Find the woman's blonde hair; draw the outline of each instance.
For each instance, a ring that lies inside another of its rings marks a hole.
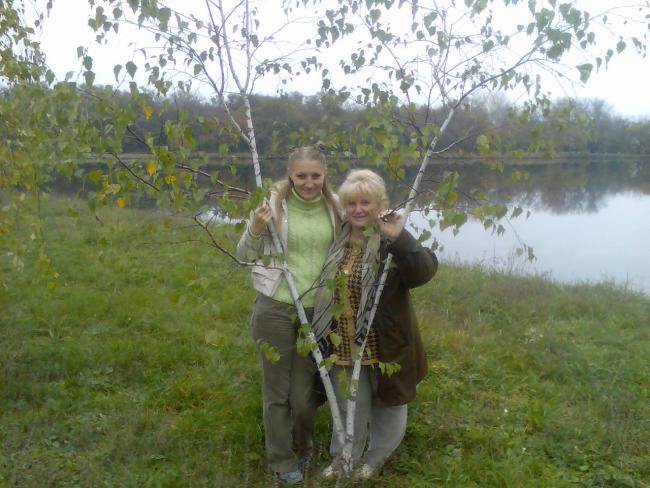
[[[326,159],[322,143],[317,143],[311,146],[305,146],[293,149],[289,155],[287,165],[286,178],[275,183],[270,189],[278,194],[275,203],[275,213],[278,219],[277,226],[281,225],[283,211],[282,208],[282,201],[286,199],[293,187],[293,183],[289,175],[293,164],[298,161],[309,160],[318,162],[323,166],[324,176],[322,193],[326,201],[334,211],[337,228],[340,223],[340,207],[338,201],[329,187],[327,180],[327,172]]]
[[[339,188],[338,195],[341,201],[343,208],[352,199],[359,196],[366,196],[375,200],[379,206],[379,210],[387,210],[389,203],[384,181],[382,177],[373,171],[365,169],[354,170],[349,173]]]

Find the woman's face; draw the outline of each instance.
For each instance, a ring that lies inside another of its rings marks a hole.
[[[293,186],[300,197],[306,200],[310,200],[319,196],[323,187],[325,179],[325,171],[323,166],[320,162],[315,160],[306,159],[294,161],[290,166],[289,173],[289,177],[293,183]]]
[[[375,198],[367,195],[359,195],[351,198],[345,205],[345,217],[352,227],[354,229],[360,230],[375,222],[380,209],[379,204]]]

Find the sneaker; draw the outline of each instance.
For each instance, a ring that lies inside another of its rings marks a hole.
[[[338,478],[338,463],[334,462],[324,468],[321,474],[321,477],[326,480],[334,480]]]
[[[353,479],[360,480],[368,480],[372,478],[376,472],[376,468],[373,467],[367,464],[363,464],[363,465],[354,471],[353,476],[352,474]]]
[[[305,469],[311,460],[311,454],[308,454],[298,459],[297,463],[298,465],[298,469],[304,472]]]
[[[276,477],[284,484],[289,485],[294,485],[299,484],[303,482],[303,475],[300,469],[292,471],[281,473],[276,473]]]

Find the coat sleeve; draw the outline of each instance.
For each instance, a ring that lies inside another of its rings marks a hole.
[[[415,238],[405,229],[402,230],[397,239],[389,244],[386,249],[393,255],[402,280],[407,288],[414,288],[422,285],[428,282],[436,273],[438,266],[438,261],[436,255],[419,244]]]
[[[257,237],[253,237],[249,230],[249,224],[244,231],[236,247],[236,257],[241,261],[251,261],[262,256],[264,251],[264,235]],[[252,212],[250,218],[252,221]],[[269,232],[266,229],[265,232]]]

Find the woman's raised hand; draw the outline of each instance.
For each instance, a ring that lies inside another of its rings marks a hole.
[[[380,212],[378,216],[378,224],[381,234],[392,241],[398,238],[404,226],[404,220],[402,215],[392,210],[385,210],[387,211]]]
[[[271,221],[272,215],[269,205],[265,202],[253,212],[253,216],[249,228],[250,232],[254,235],[258,236],[262,234],[267,224]]]

